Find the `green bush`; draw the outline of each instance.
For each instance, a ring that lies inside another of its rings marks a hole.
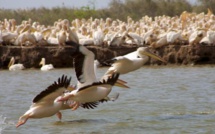
[[[209,8],[213,11],[215,8],[215,1],[213,0],[208,1],[202,0],[198,0],[198,5],[192,5],[185,0],[124,0],[124,2],[121,0],[112,0],[107,8],[103,9],[97,9],[96,11],[94,4],[89,5],[78,8],[71,8],[63,6],[61,7],[55,7],[50,9],[43,7],[39,8],[11,10],[7,9],[0,9],[0,20],[2,21],[5,19],[12,19],[10,18],[16,19],[18,24],[25,20],[32,19],[32,21],[37,21],[41,24],[48,25],[53,25],[53,23],[59,19],[69,19],[70,21],[77,18],[83,18],[87,19],[92,17],[93,18],[105,18],[109,17],[113,19],[119,19],[123,21],[127,21],[127,16],[129,16],[135,20],[139,20],[141,18],[146,15],[153,17],[162,15],[173,16],[180,15],[184,11],[201,13],[199,12],[207,12],[207,8]]]

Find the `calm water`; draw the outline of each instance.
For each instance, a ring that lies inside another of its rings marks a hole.
[[[47,72],[42,72],[39,70],[28,70],[16,72],[10,72],[6,70],[0,71],[0,133],[5,134],[57,134],[62,133],[60,134],[101,133],[122,134],[139,133],[153,134],[186,133],[215,133],[215,67],[211,66],[206,66],[202,67],[144,67],[134,72],[121,76],[120,78],[127,81],[131,89],[122,89],[115,86],[111,94],[118,92],[120,93],[119,99],[114,102],[110,102],[99,105],[97,109],[91,110],[87,110],[80,108],[75,111],[68,110],[62,111],[63,115],[62,122],[58,121],[56,116],[40,119],[29,119],[26,124],[17,129],[16,130],[15,125],[18,119],[29,107],[34,96],[51,84],[60,76],[64,74],[74,77],[72,83],[74,84],[76,80],[73,69],[58,69]],[[98,76],[101,76],[108,68],[100,68],[98,71]]]

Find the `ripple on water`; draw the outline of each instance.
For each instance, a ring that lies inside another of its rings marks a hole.
[[[15,126],[15,122],[9,121],[6,116],[5,118],[3,115],[0,115],[0,134],[7,128],[12,127],[10,126]]]
[[[214,133],[215,119],[215,89],[215,74],[214,76],[215,69],[211,67],[143,67],[143,68],[125,75],[121,75],[120,78],[127,81],[131,89],[123,89],[115,87],[113,89],[114,92],[119,92],[120,94],[119,98],[115,101],[101,104],[96,109],[90,110],[79,109],[76,111],[67,110],[63,111],[63,118],[62,122],[58,122],[55,116],[48,118],[30,120],[24,125],[17,129],[14,127],[17,120],[29,107],[33,98],[40,92],[55,81],[63,74],[65,74],[72,77],[72,84],[76,82],[74,71],[73,69],[58,69],[48,72],[43,72],[35,70],[26,70],[22,72],[17,72],[1,71],[0,76],[1,85],[0,103],[1,101],[0,114],[0,127],[4,134],[17,134],[42,133],[46,134],[55,133],[95,133],[109,133],[113,134],[124,133],[147,133]],[[98,68],[98,76],[102,76],[107,68]]]

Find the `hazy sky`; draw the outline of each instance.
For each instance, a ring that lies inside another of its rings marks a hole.
[[[17,9],[21,8],[23,9],[28,8],[26,9],[30,8],[47,7],[47,8],[58,7],[62,7],[63,5],[67,7],[80,7],[89,5],[93,5],[90,3],[94,3],[96,9],[107,7],[109,3],[112,0],[0,0],[0,8],[9,9]]]
[[[111,0],[0,0],[0,8],[9,9],[25,9],[34,8],[45,7],[49,8],[56,7],[62,7],[63,5],[67,7],[76,7],[78,8],[83,6],[92,5],[91,3],[93,3],[95,4],[95,8],[98,9],[107,7]],[[192,2],[190,3],[194,3],[197,1],[195,0],[188,0]]]

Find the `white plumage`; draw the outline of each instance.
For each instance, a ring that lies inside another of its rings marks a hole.
[[[215,43],[215,31],[207,31],[207,33],[205,37],[201,39],[203,40],[200,41],[200,44],[207,45],[214,45]]]
[[[112,65],[105,74],[105,76],[107,76],[113,73],[125,74],[136,70],[140,68],[149,60],[149,56],[151,57],[159,60],[165,62],[161,57],[157,56],[154,54],[150,52],[148,47],[139,47],[136,51],[123,56],[119,56],[112,59],[113,64]]]
[[[59,119],[61,120],[62,117],[61,110],[71,109],[74,105],[75,102],[75,104],[77,103],[72,100],[64,101],[60,101],[58,100],[70,91],[68,90],[74,90],[74,87],[68,86],[70,85],[71,77],[69,78],[67,78],[67,76],[62,75],[62,77],[58,78],[59,79],[49,86],[44,90],[34,97],[33,102],[29,109],[20,117],[16,126],[17,127],[18,127],[26,123],[27,120],[31,118],[32,119],[37,119],[41,118],[50,117],[56,114]],[[94,109],[99,104],[96,102],[92,102],[94,103],[89,103],[81,104],[80,103],[81,107],[88,109]],[[118,95],[114,97],[109,99],[110,100],[104,100],[102,101],[107,101],[111,100],[112,101],[116,100],[118,97]]]
[[[43,66],[39,69],[42,71],[48,71],[54,69],[54,66],[51,64],[45,64],[45,58],[42,58],[39,64]]]
[[[62,114],[61,116],[60,110],[70,109],[69,108],[71,107],[65,102],[59,102],[57,101],[64,93],[67,89],[70,83],[71,79],[72,78],[67,78],[67,77],[63,75],[61,78],[59,78],[57,82],[55,82],[40,93],[33,99],[33,102],[29,109],[20,117],[16,127],[18,127],[26,123],[26,121],[30,118],[35,118],[33,119],[40,118],[49,117],[54,115],[57,114],[58,118],[61,119]]]
[[[24,65],[19,63],[17,64],[13,64],[15,63],[15,59],[16,58],[12,57],[8,65],[10,71],[22,70],[25,69]]]
[[[99,46],[101,46],[103,44],[104,38],[104,34],[102,30],[100,29],[102,28],[99,28],[95,31],[94,31],[93,35],[94,45]]]

